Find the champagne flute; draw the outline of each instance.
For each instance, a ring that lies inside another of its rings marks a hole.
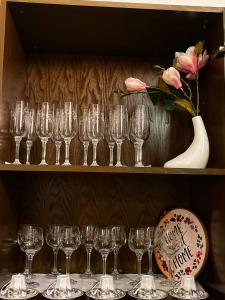
[[[90,265],[91,259],[91,255],[94,245],[94,239],[95,227],[92,225],[85,225],[81,227],[81,239],[82,243],[85,247],[85,248],[87,255],[87,266],[86,270],[84,274],[81,275],[84,277],[90,277],[94,274],[91,272]]]
[[[46,231],[46,243],[52,248],[54,256],[54,262],[53,269],[51,273],[47,275],[47,277],[54,278],[55,278],[60,274],[58,271],[57,267],[57,263],[58,253],[61,241],[62,235],[62,231],[63,227],[59,225],[56,225],[52,224],[54,225],[49,225]]]
[[[52,137],[53,131],[53,114],[52,105],[48,102],[43,102],[37,112],[36,126],[36,130],[38,135],[41,140],[42,146],[42,159],[40,165],[47,165],[46,158],[46,148],[48,140]]]
[[[76,135],[78,130],[77,113],[77,109],[76,105],[73,104],[73,102],[65,102],[64,105],[63,111],[62,130],[62,136],[65,142],[65,160],[63,164],[64,165],[71,165],[70,161],[69,160],[69,149],[71,141]]]
[[[118,279],[120,278],[120,274],[118,271],[117,264],[118,266],[118,253],[120,248],[126,244],[126,234],[124,226],[120,225],[116,225],[112,227],[113,234],[114,236],[115,246],[113,250],[114,254],[114,268],[112,274],[116,279]]]
[[[90,140],[88,136],[88,108],[83,108],[82,110],[82,114],[80,118],[79,125],[79,138],[83,145],[84,151],[84,159],[83,166],[87,166],[88,165],[87,161],[88,155],[88,149],[90,142]]]
[[[22,139],[25,132],[25,102],[23,101],[16,101],[14,109],[12,109],[11,114],[11,121],[10,130],[14,137],[15,142],[16,144],[15,159],[13,163],[11,164],[21,164],[19,160],[19,154],[20,144]]]
[[[71,257],[74,251],[77,250],[81,243],[81,238],[79,228],[76,226],[64,226],[62,229],[62,233],[60,245],[60,249],[65,253],[66,257],[66,274],[69,275],[70,275],[70,263]]]
[[[138,280],[141,276],[141,266],[142,258],[144,253],[147,252],[149,244],[149,237],[148,237],[146,228],[130,228],[129,236],[128,240],[128,244],[131,251],[133,251],[136,255],[137,259],[138,273]]]
[[[104,126],[103,124],[104,120],[104,116],[103,111],[100,104],[93,104],[89,107],[88,120],[88,136],[90,139],[93,145],[93,161],[91,165],[92,166],[98,166],[97,159],[96,161],[97,153],[97,147],[98,143],[103,136],[104,130]]]
[[[125,105],[115,105],[110,113],[110,125],[112,137],[116,143],[117,147],[117,162],[115,166],[117,167],[121,167],[123,166],[121,162],[121,150],[122,144],[126,137],[127,137],[128,131],[128,115],[127,110]]]
[[[131,125],[131,135],[133,138],[135,147],[137,147],[137,153],[135,165],[137,167],[144,167],[143,163],[142,162],[142,148],[144,141],[148,138],[149,134],[150,127],[149,112],[148,106],[144,105],[137,105],[132,115],[130,123]]]
[[[154,249],[154,237],[155,227],[153,226],[148,226],[147,229],[147,234],[149,238],[148,256],[149,260],[149,269],[147,274],[150,275],[154,275],[152,267],[152,257]]]
[[[57,107],[55,108],[54,109],[53,126],[53,131],[52,140],[54,141],[56,149],[56,165],[60,165],[60,151],[63,140],[62,137],[62,132],[63,116],[63,112],[62,108]]]
[[[30,154],[34,138],[35,138],[36,133],[35,126],[36,116],[36,112],[34,108],[30,108],[29,110],[28,108],[25,114],[25,132],[27,140],[26,141],[27,154],[26,157],[26,164],[30,164]]]
[[[110,152],[109,166],[113,166],[113,153],[115,145],[115,142],[112,136],[111,128],[110,123],[112,111],[112,109],[109,109],[109,115],[106,121],[105,134],[105,138],[108,144]]]
[[[19,230],[18,237],[18,242],[22,251],[26,253],[28,260],[28,267],[27,284],[30,286],[36,286],[40,284],[37,282],[33,282],[32,280],[32,276],[31,272],[32,264],[35,253],[36,253],[41,250],[42,247],[44,242],[43,235],[43,229],[40,227],[32,225],[21,225]]]
[[[95,229],[94,244],[94,248],[101,254],[103,263],[103,275],[106,275],[106,263],[108,255],[114,249],[115,245],[115,243],[112,228],[108,227],[103,227]]]

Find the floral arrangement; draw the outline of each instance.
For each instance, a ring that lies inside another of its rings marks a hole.
[[[134,78],[129,78],[125,80],[126,92],[120,92],[122,97],[135,93],[147,93],[150,97],[153,103],[156,104],[161,98],[164,101],[165,109],[170,111],[176,109],[176,108],[188,111],[193,117],[199,115],[199,70],[204,67],[208,60],[209,56],[204,48],[204,42],[200,41],[196,45],[190,47],[184,52],[175,52],[175,56],[172,66],[166,69],[158,65],[154,66],[154,70],[159,73],[159,79],[157,87],[150,86],[138,79]],[[191,88],[187,80],[191,81],[195,80],[195,98]],[[180,72],[186,74],[186,78],[185,79],[181,76]]]

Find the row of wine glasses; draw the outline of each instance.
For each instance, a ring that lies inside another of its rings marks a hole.
[[[148,105],[137,105],[129,118],[128,113],[125,105],[118,105],[110,106],[108,112],[104,114],[104,108],[99,104],[93,104],[86,108],[82,108],[78,119],[78,110],[76,105],[71,102],[65,102],[61,105],[56,106],[48,102],[44,102],[40,104],[37,110],[28,107],[24,101],[17,101],[14,108],[11,113],[11,123],[10,130],[15,139],[16,147],[15,159],[13,164],[20,164],[19,157],[19,149],[22,138],[26,139],[27,155],[26,160],[26,164],[30,164],[30,154],[34,139],[38,136],[42,144],[42,156],[41,165],[46,165],[46,146],[49,139],[54,141],[56,149],[56,155],[55,164],[60,165],[60,151],[63,141],[65,144],[65,157],[63,165],[70,165],[69,154],[70,144],[73,138],[78,136],[83,145],[84,151],[84,166],[88,166],[88,149],[91,141],[93,148],[93,156],[91,166],[98,166],[97,159],[97,147],[100,140],[105,139],[108,144],[110,152],[110,166],[114,166],[113,157],[114,147],[117,146],[117,161],[115,166],[119,167],[123,166],[121,162],[121,147],[125,139],[129,140],[134,144],[135,154],[135,166],[143,167],[142,158],[142,148],[144,141],[148,138],[150,129]]]
[[[117,268],[117,260],[119,249],[126,244],[127,238],[124,226],[118,225],[107,227],[96,227],[92,225],[85,225],[80,228],[76,226],[53,225],[49,225],[45,235],[46,243],[52,248],[54,255],[54,263],[52,272],[48,276],[55,278],[59,273],[57,267],[57,257],[59,249],[65,253],[66,259],[66,273],[70,274],[70,260],[73,253],[82,244],[84,245],[87,255],[87,267],[83,277],[89,277],[93,275],[90,267],[91,255],[93,249],[95,249],[101,254],[103,263],[103,269],[102,273],[106,275],[106,263],[109,252],[114,252],[114,264],[113,275],[117,278],[120,276]],[[27,280],[28,284],[33,285],[38,284],[32,281],[31,268],[33,258],[36,252],[40,251],[44,242],[43,228],[35,225],[21,225],[18,234],[18,242],[22,251],[26,253],[28,264],[28,269]],[[149,227],[137,228],[131,228],[129,232],[128,243],[130,249],[137,255],[138,265],[138,274],[141,275],[141,261],[143,254],[147,251],[152,251],[154,227],[150,226]],[[151,262],[150,263],[150,273],[152,273]]]

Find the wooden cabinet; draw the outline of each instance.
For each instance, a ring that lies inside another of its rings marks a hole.
[[[40,159],[40,141],[36,140],[31,156],[33,165],[14,166],[6,164],[0,165],[0,223],[10,229],[10,224],[37,223],[44,227],[51,223],[64,223],[80,225],[90,223],[98,225],[123,224],[127,227],[157,223],[162,212],[179,206],[190,209],[200,216],[207,228],[210,243],[209,256],[206,266],[199,278],[203,285],[210,290],[211,298],[225,299],[225,244],[223,236],[225,228],[225,207],[223,199],[225,195],[225,117],[224,58],[214,59],[212,55],[208,64],[201,74],[201,113],[209,136],[210,146],[210,159],[207,168],[202,170],[182,169],[166,169],[162,168],[164,162],[185,150],[193,138],[193,131],[190,117],[183,112],[166,113],[161,105],[153,106],[147,98],[131,98],[123,100],[130,110],[139,100],[149,103],[151,111],[151,134],[144,148],[144,163],[152,163],[152,168],[133,168],[134,154],[132,145],[128,142],[123,145],[122,156],[127,168],[108,168],[109,153],[106,142],[102,141],[98,148],[98,157],[101,167],[82,167],[82,146],[77,138],[73,141],[70,153],[73,167],[54,166],[55,149],[53,143],[48,143],[48,158],[49,166],[38,166]],[[30,102],[74,100],[79,106],[93,102],[104,103],[106,110],[110,103],[115,103],[119,101],[113,90],[125,87],[123,81],[130,76],[139,78],[146,82],[155,84],[156,78],[152,70],[153,64],[170,65],[175,51],[182,51],[199,40],[205,40],[205,44],[210,54],[224,43],[223,22],[223,11],[218,8],[195,8],[177,9],[179,7],[87,1],[68,2],[40,1],[36,4],[31,1],[3,1],[1,5],[0,52],[0,161],[13,161],[15,146],[8,132],[10,105],[17,99],[25,99]],[[24,257],[16,246],[6,251],[0,250],[1,271],[6,269],[10,272],[23,272]],[[52,258],[50,250],[45,246],[35,257],[34,270],[38,272],[49,272]],[[135,272],[136,267],[135,257],[127,247],[121,250],[119,264],[122,272]],[[83,272],[85,267],[85,252],[81,248],[74,253],[72,272]],[[93,271],[100,272],[100,256],[95,252],[93,256]],[[25,160],[25,149],[22,143],[20,154],[21,162]],[[143,271],[147,270],[147,256],[143,261]],[[60,264],[64,269],[64,258],[61,254]],[[108,266],[112,265],[112,257],[109,257]]]

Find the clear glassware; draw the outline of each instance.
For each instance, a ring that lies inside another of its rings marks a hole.
[[[36,124],[36,130],[37,134],[41,140],[42,146],[42,159],[40,165],[47,165],[46,158],[46,149],[48,140],[52,137],[53,131],[53,111],[51,103],[47,102],[43,102],[42,104],[41,102],[41,107],[38,107],[37,113]]]
[[[131,251],[133,251],[136,255],[137,259],[138,273],[138,279],[142,278],[141,277],[141,265],[143,254],[148,251],[149,241],[146,228],[130,228],[129,236],[128,240],[128,244]]]
[[[77,106],[72,102],[65,102],[63,107],[63,111],[62,130],[62,135],[63,139],[65,142],[65,160],[63,164],[64,165],[71,165],[70,161],[69,160],[69,152],[71,140],[75,137],[78,131],[78,127],[77,110]]]
[[[112,274],[113,275],[115,279],[119,279],[121,275],[120,274],[118,271],[118,253],[121,247],[125,245],[127,237],[126,236],[125,227],[122,225],[114,225],[116,226],[112,226],[113,236],[114,234],[114,239],[115,243],[113,251],[114,255],[114,266]]]
[[[149,265],[149,269],[147,274],[150,275],[154,275],[152,267],[152,257],[154,249],[154,237],[155,227],[153,226],[148,226],[147,229],[147,233],[149,237],[149,242],[148,253]]]
[[[60,165],[60,151],[62,144],[63,140],[62,135],[63,115],[63,111],[62,108],[56,107],[54,107],[53,128],[53,132],[52,139],[55,144],[56,150],[56,165]]]
[[[87,166],[88,164],[87,160],[88,158],[88,150],[90,142],[90,140],[88,136],[88,108],[83,108],[82,111],[82,113],[80,117],[79,124],[79,138],[83,145],[84,151],[84,157],[83,166]]]
[[[28,260],[29,271],[26,280],[27,278],[27,284],[30,286],[36,286],[40,284],[37,282],[32,281],[32,275],[31,273],[32,263],[34,256],[37,252],[41,250],[42,247],[44,242],[43,234],[43,230],[41,227],[32,225],[21,225],[18,234],[18,242],[21,249],[23,251],[26,253]]]
[[[33,143],[34,138],[35,140],[36,132],[36,127],[35,129],[36,123],[36,112],[34,108],[29,108],[26,110],[25,117],[25,126],[26,144],[27,151],[26,160],[26,164],[30,164],[30,154]]]
[[[103,275],[106,275],[106,263],[108,255],[114,249],[115,245],[112,228],[108,227],[100,227],[102,228],[97,228],[95,229],[94,244],[94,248],[101,254],[103,263]]]
[[[69,275],[70,275],[70,263],[71,257],[74,251],[77,250],[81,243],[81,239],[80,232],[79,228],[76,226],[63,226],[62,231],[62,237],[60,245],[60,249],[65,253],[66,257],[66,274]]]
[[[25,132],[25,114],[26,106],[24,101],[16,101],[15,106],[11,111],[10,122],[10,131],[13,136],[14,136],[15,144],[16,144],[15,159],[13,163],[11,164],[21,164],[19,158],[19,154],[20,144]]]
[[[110,124],[111,134],[113,139],[116,143],[117,147],[117,162],[115,166],[117,167],[121,167],[123,166],[121,162],[121,150],[122,144],[126,137],[127,137],[128,131],[128,115],[127,110],[125,105],[116,105],[111,108],[112,109],[110,113]]]
[[[134,111],[131,117],[130,124],[130,134],[134,143],[134,146],[137,147],[135,150],[137,154],[134,156],[136,156],[135,161],[135,166],[138,167],[144,167],[143,163],[142,162],[142,149],[144,141],[148,138],[150,130],[150,124],[149,109],[147,105],[145,105],[141,104],[136,106]]]
[[[173,260],[175,256],[180,250],[183,244],[182,239],[180,234],[174,234],[174,229],[169,229],[167,230],[163,230],[157,234],[158,238],[158,250],[159,248],[162,253],[164,253],[168,260],[168,271],[169,275],[167,279],[160,282],[162,285],[166,286],[173,287],[176,283],[173,278],[172,266]]]
[[[104,134],[104,115],[103,110],[100,104],[93,104],[89,107],[88,118],[88,136],[91,141],[93,145],[93,161],[91,165],[92,166],[98,166],[97,159],[96,161],[97,153],[97,147],[98,143],[102,138]]]
[[[105,121],[105,140],[107,141],[109,148],[110,151],[109,166],[113,166],[113,153],[115,145],[115,142],[112,136],[111,128],[110,123],[112,111],[112,109],[109,109],[109,114],[106,120]]]
[[[84,274],[82,274],[82,277],[91,277],[93,274],[90,268],[91,256],[92,251],[94,246],[94,242],[95,226],[91,225],[85,225],[81,227],[81,240],[83,245],[84,245],[87,255],[87,266],[86,270]]]
[[[59,225],[53,224],[54,225],[49,225],[46,231],[46,241],[47,245],[51,247],[53,251],[54,257],[54,262],[53,269],[51,273],[47,275],[47,277],[54,278],[55,278],[60,274],[58,271],[57,265],[58,253],[62,237],[62,231],[63,227]]]

